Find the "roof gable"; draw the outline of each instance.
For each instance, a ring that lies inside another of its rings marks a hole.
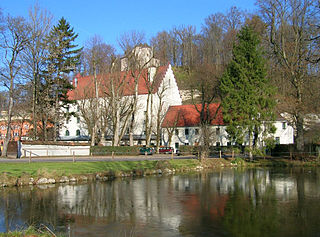
[[[200,112],[202,107],[201,103],[196,105],[188,105],[170,106],[162,124],[162,127],[192,127],[199,126],[200,124],[200,115],[199,110]],[[209,105],[209,111],[211,121],[211,125],[224,125],[223,120],[222,111],[219,103],[214,103]]]

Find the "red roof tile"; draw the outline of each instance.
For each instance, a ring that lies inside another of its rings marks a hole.
[[[139,76],[138,81],[138,95],[148,94],[148,90],[150,86],[150,84],[147,79],[149,70],[145,69],[140,72],[140,77],[138,72],[132,73],[132,71],[126,72],[124,71],[111,74],[98,75],[97,79],[99,86],[99,96],[103,97],[109,94],[111,85],[112,83],[119,90],[119,94],[123,96],[128,96],[134,94],[135,84],[135,78]],[[83,77],[79,74],[77,74],[74,79],[73,84],[75,87],[76,88],[68,92],[69,99],[74,100],[89,98],[93,98],[95,95],[94,84],[94,80],[93,76],[83,76]],[[168,69],[169,65],[168,63],[166,66],[162,66],[158,67],[155,75],[153,79],[153,86],[152,90],[154,94],[158,89]],[[75,86],[75,80],[77,81],[77,85]]]
[[[202,107],[201,103],[196,105],[188,105],[170,106],[162,124],[162,127],[190,127],[199,126],[200,122],[200,115],[199,110],[200,112]],[[211,125],[224,125],[223,120],[222,111],[219,103],[214,103],[209,105],[210,117],[211,121]]]

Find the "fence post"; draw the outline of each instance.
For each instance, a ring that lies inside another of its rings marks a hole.
[[[31,151],[29,151],[29,163],[31,163]]]
[[[222,153],[220,149],[219,154],[220,160],[222,157]]]
[[[114,151],[112,151],[112,160],[114,160]]]
[[[73,164],[75,161],[75,151],[73,151]]]

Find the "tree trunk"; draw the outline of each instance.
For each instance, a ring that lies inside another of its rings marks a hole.
[[[5,157],[7,157],[8,148],[9,142],[11,138],[11,124],[12,114],[13,102],[12,91],[10,91],[10,96],[8,110],[8,114],[7,127],[7,131],[5,140],[3,146],[2,156]]]
[[[253,155],[252,151],[253,147],[252,142],[252,133],[250,130],[248,135],[249,139],[249,157],[250,161],[253,161]]]
[[[304,150],[304,131],[303,127],[304,123],[304,119],[303,115],[299,114],[297,117],[296,126],[296,148],[298,152],[303,152]]]

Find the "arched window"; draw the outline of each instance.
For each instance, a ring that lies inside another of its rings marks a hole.
[[[80,129],[76,130],[76,136],[80,136],[80,130],[78,130]]]
[[[70,134],[69,130],[66,130],[65,132],[65,136],[69,136]]]

